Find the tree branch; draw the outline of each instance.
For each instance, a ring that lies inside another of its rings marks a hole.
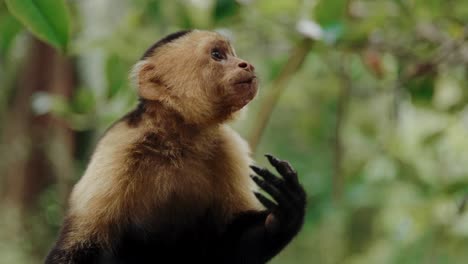
[[[351,83],[352,81],[349,73],[348,64],[348,59],[346,54],[342,54],[342,62],[338,69],[337,73],[341,84],[340,89],[340,93],[338,98],[336,116],[336,123],[334,133],[334,171],[332,180],[332,184],[333,188],[332,191],[335,202],[339,202],[342,197],[344,186],[343,161],[344,151],[342,135],[343,126],[345,119],[346,112],[348,107],[351,90]]]
[[[305,37],[294,49],[291,54],[286,63],[272,84],[271,90],[266,96],[261,104],[257,119],[255,120],[253,128],[248,138],[248,140],[253,153],[259,145],[262,136],[272,112],[280,96],[284,90],[289,80],[301,67],[314,41]]]

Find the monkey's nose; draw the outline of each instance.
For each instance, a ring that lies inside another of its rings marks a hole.
[[[254,66],[244,61],[242,63],[241,61],[238,65],[238,67],[239,67],[250,72],[253,72],[255,70]]]

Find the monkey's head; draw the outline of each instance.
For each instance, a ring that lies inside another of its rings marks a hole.
[[[179,113],[188,123],[201,124],[222,122],[230,118],[234,113],[242,108],[253,99],[257,92],[257,79],[252,65],[246,61],[237,57],[228,40],[219,34],[214,32],[194,30],[177,32],[164,38],[148,49],[134,69],[134,77],[137,82],[139,96],[144,99],[157,101]]]

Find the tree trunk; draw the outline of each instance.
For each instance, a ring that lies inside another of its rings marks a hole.
[[[4,153],[9,153],[6,157],[6,167],[4,175],[6,180],[4,193],[6,202],[23,212],[32,209],[37,205],[38,197],[45,188],[55,181],[56,171],[54,167],[55,162],[50,159],[50,145],[58,140],[63,141],[59,143],[67,150],[65,155],[60,156],[61,162],[71,164],[73,145],[73,133],[61,122],[49,114],[36,115],[31,108],[33,96],[37,93],[41,92],[70,97],[74,87],[74,74],[71,60],[60,54],[48,45],[32,37],[22,70],[18,74],[15,92],[11,101],[7,116],[4,136],[3,140],[5,148]]]

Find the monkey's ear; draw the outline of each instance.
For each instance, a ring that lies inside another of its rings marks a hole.
[[[137,87],[139,96],[145,99],[154,100],[161,99],[162,93],[164,89],[162,82],[159,79],[155,70],[155,65],[151,63],[147,62],[143,62],[136,65],[135,74],[134,74],[137,81]]]

